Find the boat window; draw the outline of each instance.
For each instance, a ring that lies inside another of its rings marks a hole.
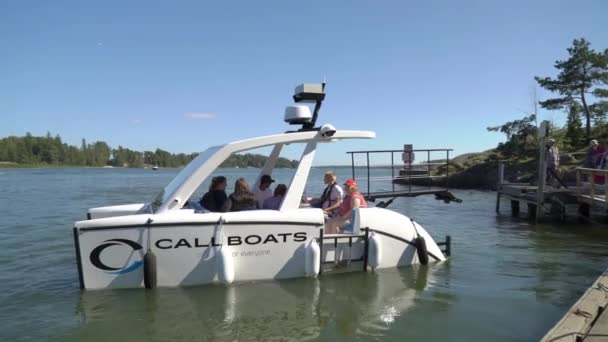
[[[183,183],[187,180],[190,175],[203,164],[221,148],[224,146],[222,145],[212,147],[202,152],[179,172],[175,177],[155,198],[152,202],[151,205],[153,212],[156,212],[161,205],[167,201],[168,197]]]

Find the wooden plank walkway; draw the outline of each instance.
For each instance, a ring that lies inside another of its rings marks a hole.
[[[541,342],[575,342],[582,341],[589,342],[608,341],[608,312],[605,310],[608,305],[608,270],[603,273],[583,295],[566,313],[560,321],[542,338]]]

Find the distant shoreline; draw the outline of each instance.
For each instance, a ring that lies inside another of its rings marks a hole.
[[[38,164],[19,164],[11,162],[0,162],[0,169],[66,169],[68,168],[73,169],[77,168],[84,169],[148,169],[152,170],[152,166],[144,167],[129,167],[107,166],[93,166],[71,165],[60,165]],[[351,168],[351,165],[320,165],[311,167],[316,168],[322,168],[326,169],[339,168]],[[185,165],[172,167],[159,167],[159,169],[179,169],[184,167]],[[375,169],[380,168],[391,168],[390,164],[389,166],[371,166],[369,167]],[[238,167],[219,167],[222,169],[235,169]],[[355,168],[365,168],[365,165],[359,165]],[[255,168],[257,167],[241,167],[241,169]],[[395,168],[400,168],[400,165],[395,165]],[[292,170],[296,168],[288,168]],[[276,168],[281,169],[286,167]]]
[[[12,162],[0,162],[0,169],[57,169],[66,168],[99,169],[152,169],[152,166],[142,167],[121,167],[106,165],[108,166],[94,166],[72,165],[66,165],[44,164],[20,164]],[[183,166],[177,167],[163,167],[164,169],[175,168],[182,168]]]
[[[14,163],[0,162],[0,169],[142,169],[153,170],[153,167],[128,167],[106,166],[93,166],[71,165],[59,165],[37,164],[20,164]],[[186,166],[184,165],[180,166],[172,167],[159,167],[158,170],[165,169],[180,169]],[[219,169],[239,169],[239,167],[219,167]],[[250,167],[240,167],[240,169],[260,169],[262,168]],[[286,169],[286,167],[278,167],[274,169]],[[294,167],[289,169],[295,169]]]

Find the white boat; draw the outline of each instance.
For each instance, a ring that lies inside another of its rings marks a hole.
[[[306,207],[301,200],[317,148],[326,143],[333,143],[348,139],[373,139],[375,132],[335,129],[331,124],[315,127],[319,109],[324,98],[324,84],[304,84],[296,88],[294,99],[297,104],[286,108],[285,122],[303,126],[295,131],[243,140],[212,147],[201,153],[178,174],[151,202],[94,208],[88,209],[87,220],[76,222],[73,230],[80,284],[82,289],[171,287],[215,283],[225,283],[303,277],[315,277],[325,271],[323,265],[341,261],[350,261],[350,268],[363,271],[445,260],[444,254],[426,230],[402,214],[380,207],[355,208],[349,234],[325,234],[324,216],[321,209]],[[227,159],[234,154],[268,146],[273,148],[257,179],[266,174],[271,175],[282,148],[288,144],[304,144],[304,150],[279,210],[256,210],[220,213],[216,212],[202,212],[187,208],[186,204],[197,188]],[[314,112],[305,104],[312,101],[315,105]]]

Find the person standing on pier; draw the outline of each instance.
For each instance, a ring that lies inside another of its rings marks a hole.
[[[546,152],[545,156],[546,160],[546,180],[547,184],[552,184],[555,178],[556,181],[558,177],[559,167],[559,151],[555,143],[555,139],[548,139],[546,146]]]
[[[599,165],[600,160],[599,160],[603,154],[599,147],[599,144],[597,140],[593,139],[592,141],[591,139],[589,146],[587,150],[585,161],[583,165],[583,167],[588,168],[595,168]]]

